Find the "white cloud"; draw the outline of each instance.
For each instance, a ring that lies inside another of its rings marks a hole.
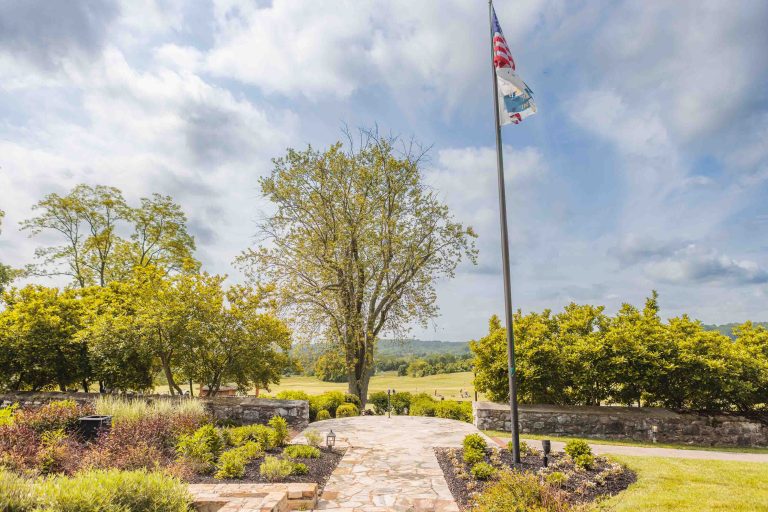
[[[738,260],[711,249],[706,249],[691,243],[686,247],[676,251],[668,257],[646,264],[644,268],[649,277],[664,282],[687,285],[695,283],[718,283],[726,285],[761,284],[768,282],[768,269],[751,260]]]

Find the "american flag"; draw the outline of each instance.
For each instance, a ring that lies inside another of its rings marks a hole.
[[[536,113],[536,106],[533,100],[533,94],[530,88],[519,77],[516,72],[516,66],[510,50],[502,31],[494,8],[492,14],[492,31],[493,60],[498,84],[500,124],[518,124],[525,118]]]
[[[496,68],[510,68],[515,71],[515,63],[504,36],[494,9],[493,14],[493,26],[494,32],[493,39],[494,61]]]

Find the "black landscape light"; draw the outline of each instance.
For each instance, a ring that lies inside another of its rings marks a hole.
[[[542,440],[543,460],[543,465],[545,468],[548,467],[548,460],[551,449],[551,444],[550,440]]]
[[[79,429],[81,435],[84,440],[92,440],[96,438],[99,433],[109,430],[112,423],[112,416],[104,415],[92,415],[79,418],[78,417]]]
[[[391,396],[397,392],[393,389],[389,389],[387,390],[388,402],[388,409],[387,407],[388,413],[388,417],[391,418]]]
[[[332,450],[335,444],[336,437],[335,433],[331,429],[327,435],[326,438],[326,445],[329,450]]]

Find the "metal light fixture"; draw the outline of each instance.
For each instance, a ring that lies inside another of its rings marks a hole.
[[[332,430],[330,430],[326,437],[326,445],[329,450],[332,450],[335,444],[336,436]]]
[[[388,389],[387,391],[388,405],[387,409],[388,411],[388,417],[391,418],[391,396],[397,392],[393,389]]]
[[[545,468],[548,467],[548,460],[551,449],[551,444],[550,440],[542,440],[543,461],[543,465]]]
[[[655,443],[657,442],[658,425],[653,425],[651,428],[651,434],[652,442]]]

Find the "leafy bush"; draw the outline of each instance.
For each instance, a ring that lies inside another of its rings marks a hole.
[[[590,447],[587,442],[582,440],[574,439],[566,442],[564,449],[565,453],[575,460],[578,457],[582,455],[592,455],[592,451]]]
[[[77,426],[79,418],[93,413],[93,408],[90,404],[82,405],[73,400],[63,400],[51,402],[35,410],[27,409],[21,409],[17,411],[14,416],[14,422],[26,424],[34,430],[38,432],[63,429],[67,431],[73,431]]]
[[[421,393],[413,396],[410,402],[409,413],[412,416],[424,416],[433,417],[435,416],[436,402],[432,397],[425,393]]]
[[[208,424],[200,428],[192,434],[187,434],[180,437],[177,446],[177,452],[180,456],[184,457],[197,464],[201,472],[209,472],[213,470],[215,462],[217,461],[225,443],[221,433],[212,425]]]
[[[546,484],[540,483],[538,476],[533,474],[524,472],[503,471],[498,474],[498,480],[490,484],[476,497],[472,512],[568,512],[573,510],[572,506],[568,504],[563,493]]]
[[[306,392],[297,390],[286,390],[278,393],[275,397],[276,399],[287,400],[304,400],[309,401],[310,397]]]
[[[466,436],[463,441],[463,446],[465,449],[474,449],[483,452],[487,451],[487,443],[485,439],[480,434],[474,433],[476,434],[470,434]]]
[[[345,403],[354,404],[359,410],[362,404],[362,403],[359,397],[356,395],[348,393],[344,393],[344,401]]]
[[[41,446],[37,456],[37,468],[44,474],[49,474],[61,472],[68,469],[72,470],[76,469],[77,461],[79,457],[75,443],[69,439],[64,430],[53,430],[44,432],[41,436]]]
[[[305,438],[308,444],[313,447],[319,447],[321,444],[323,439],[320,433],[315,430],[308,430],[304,435]]]
[[[35,511],[58,512],[143,512],[147,511],[160,512],[188,512],[192,499],[185,484],[163,473],[140,471],[125,472],[116,470],[104,471],[84,471],[73,477],[57,476],[43,479],[27,480],[0,470],[0,510],[11,512],[31,512]]]
[[[470,471],[473,477],[479,480],[487,480],[493,477],[496,473],[496,469],[492,465],[485,462],[477,462],[472,466]]]
[[[0,469],[0,510],[7,512],[21,512],[32,511],[35,507],[37,503],[34,487],[31,481],[21,477],[9,471]]]
[[[471,402],[463,402],[451,400],[443,400],[441,401],[436,401],[434,407],[434,413],[436,417],[443,418],[452,419],[471,423],[473,421],[472,408]]]
[[[235,478],[242,478],[245,473],[245,466],[252,460],[261,457],[264,453],[262,447],[257,443],[253,441],[249,441],[241,446],[228,450],[222,453],[217,464],[217,470],[214,477],[218,479]]]
[[[270,450],[276,447],[277,437],[273,429],[264,425],[243,425],[245,426],[233,427],[224,430],[229,445],[234,446],[239,446],[249,441],[253,441],[258,443],[266,450]]]
[[[329,391],[319,395],[311,396],[309,399],[310,411],[310,419],[316,418],[320,411],[324,410],[328,411],[331,417],[335,417],[337,408],[342,404],[345,403],[345,395],[343,392],[335,391]]]
[[[309,469],[307,465],[303,463],[295,463],[293,464],[292,473],[294,475],[305,475],[309,473]]]
[[[316,420],[319,421],[326,420],[331,418],[330,412],[326,410],[320,410],[317,414]]]
[[[276,481],[285,478],[293,473],[294,469],[294,463],[289,460],[281,459],[271,456],[266,456],[260,467],[260,474],[269,481]]]
[[[14,470],[21,471],[34,468],[40,444],[40,436],[28,425],[17,422],[12,424],[0,426],[0,466],[4,466]]]
[[[377,391],[369,394],[368,401],[373,407],[375,414],[380,415],[386,414],[387,411],[388,401],[387,393],[383,391]]]
[[[319,449],[315,447],[306,445],[291,445],[284,448],[283,454],[291,458],[319,458],[321,453]]]
[[[463,451],[463,459],[466,464],[472,465],[485,460],[485,454],[483,451],[473,447],[469,448],[465,448]]]
[[[397,415],[406,414],[406,411],[409,411],[411,407],[413,397],[411,393],[407,392],[396,392],[391,395],[391,402],[392,412]]]
[[[569,477],[564,473],[559,471],[555,471],[546,475],[545,478],[546,482],[551,485],[558,488],[562,487],[567,481]]]
[[[336,416],[339,418],[358,416],[359,414],[359,410],[354,404],[350,403],[346,403],[339,406],[336,411]]]
[[[590,453],[584,453],[576,456],[573,460],[576,467],[587,470],[593,468],[595,463],[594,455]]]
[[[9,425],[13,423],[13,418],[15,410],[18,408],[18,404],[15,403],[8,406],[0,408],[0,426]]]
[[[289,438],[289,433],[287,421],[283,417],[275,415],[269,420],[268,425],[272,428],[273,432],[272,436],[273,440],[273,445],[276,447],[284,446]]]

